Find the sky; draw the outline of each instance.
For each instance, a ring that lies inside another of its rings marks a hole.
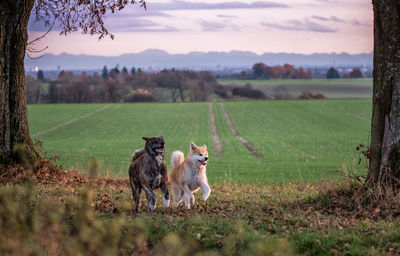
[[[118,13],[107,16],[105,23],[109,31],[115,36],[114,40],[106,38],[99,41],[97,36],[83,35],[77,31],[66,36],[61,35],[57,26],[53,27],[52,31],[32,46],[36,50],[47,48],[39,54],[47,53],[58,54],[64,53],[109,56],[115,56],[128,53],[137,53],[149,49],[161,49],[170,53],[209,52],[250,51],[258,54],[267,53],[300,53],[304,54],[321,53],[346,53],[355,54],[372,52],[373,44],[373,15],[371,2],[364,0],[283,0],[279,1],[207,0],[146,0],[147,9],[142,8],[138,5],[130,5]],[[42,23],[34,21],[33,14],[28,27],[29,42],[43,34],[46,29]]]

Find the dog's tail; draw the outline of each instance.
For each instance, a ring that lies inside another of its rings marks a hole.
[[[173,168],[178,165],[182,163],[184,160],[184,153],[178,150],[172,153],[171,160],[171,165]]]

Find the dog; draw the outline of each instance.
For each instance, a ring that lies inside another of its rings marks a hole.
[[[206,173],[206,166],[209,159],[206,145],[199,147],[192,141],[190,144],[190,150],[186,160],[182,151],[173,151],[171,158],[171,164],[173,168],[170,181],[171,183],[173,207],[177,207],[183,199],[186,207],[189,210],[191,205],[194,205],[195,200],[193,193],[201,189],[203,193],[202,200],[206,201],[212,191],[208,183]]]
[[[141,137],[146,141],[145,144],[144,149],[137,150],[133,153],[132,162],[129,168],[129,174],[130,186],[132,190],[133,199],[135,204],[135,212],[140,213],[140,198],[142,189],[145,191],[148,202],[148,212],[152,213],[155,209],[157,200],[153,190],[159,188],[162,190],[163,196],[163,203],[165,207],[168,207],[170,202],[168,189],[167,185],[168,179],[167,167],[164,160],[165,144],[163,137]]]

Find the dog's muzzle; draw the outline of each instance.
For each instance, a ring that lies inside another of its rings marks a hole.
[[[164,155],[165,151],[165,148],[158,148],[154,150],[158,153],[156,154]]]
[[[199,161],[202,165],[206,165],[208,160],[208,157],[207,157],[203,160],[199,160]]]

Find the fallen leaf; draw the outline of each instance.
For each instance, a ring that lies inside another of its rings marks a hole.
[[[338,250],[336,249],[330,249],[330,251],[329,252],[335,255],[339,254],[338,253]]]

